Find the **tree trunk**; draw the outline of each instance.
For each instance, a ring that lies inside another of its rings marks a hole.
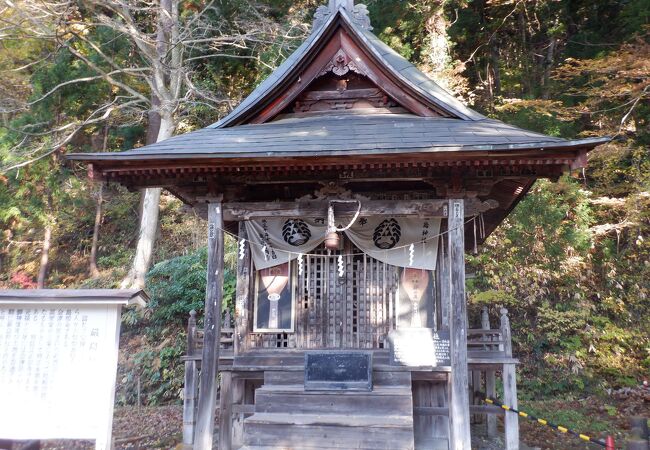
[[[161,116],[157,109],[160,107],[160,100],[155,95],[151,95],[151,104],[152,110],[148,112],[148,122],[146,140],[146,146],[157,142],[160,129],[161,125]]]
[[[46,281],[49,263],[49,252],[51,245],[52,224],[49,220],[45,228],[43,242],[41,257],[40,262],[40,267],[37,282],[37,288],[42,290],[45,286],[45,281]]]
[[[149,188],[144,190],[139,235],[136,251],[133,264],[128,276],[122,281],[121,288],[144,288],[145,284],[145,276],[151,265],[158,224],[159,208],[159,204],[161,192],[161,188]],[[160,128],[157,141],[161,141],[170,137],[173,133],[175,126],[173,119],[172,113],[166,111],[161,114]]]
[[[97,195],[96,213],[91,248],[89,263],[89,272],[91,277],[95,278],[99,276],[99,271],[97,265],[97,252],[99,233],[102,217],[103,193],[103,184],[100,183]],[[107,123],[104,127],[104,132],[102,142],[101,151],[106,152],[108,144],[109,130],[109,126]]]
[[[551,74],[553,66],[556,46],[557,42],[556,38],[552,37],[549,44],[547,49],[547,53],[544,61],[544,65],[543,76],[541,81],[542,87],[542,98],[546,100],[550,98],[550,84]]]
[[[527,96],[532,90],[530,75],[530,66],[529,61],[530,55],[528,49],[528,41],[526,31],[526,19],[523,11],[520,10],[517,15],[518,25],[520,32],[520,52],[522,75],[521,77],[522,81],[522,96]]]
[[[148,121],[146,139],[145,141],[146,145],[153,144],[157,142],[161,124],[161,116],[158,110],[161,103],[159,98],[152,94],[151,99],[151,111],[148,112]],[[140,198],[138,208],[138,221],[141,222],[146,189],[139,189],[140,193]]]
[[[500,66],[500,59],[499,44],[496,37],[492,41],[490,48],[490,60],[492,87],[493,95],[498,97],[501,93]]]
[[[149,188],[144,190],[142,198],[139,236],[133,264],[128,276],[123,280],[121,287],[143,288],[145,284],[145,276],[152,263],[153,251],[158,227],[159,203],[161,192],[161,188]],[[163,85],[169,82],[170,88],[173,83],[172,73],[175,68],[163,65],[154,67],[152,78],[153,91],[152,96],[152,113],[150,117],[152,127],[159,126],[156,142],[164,140],[172,136],[175,126],[173,118],[174,100],[177,100],[179,93],[171,89],[175,97],[165,96],[161,93],[171,91]],[[161,0],[156,35],[156,51],[161,61],[165,60],[165,56],[169,51],[178,52],[177,47],[170,50],[170,46],[176,42],[173,35],[177,22],[178,0]]]
[[[103,190],[103,184],[100,183],[97,195],[97,199],[95,220],[93,234],[90,256],[89,267],[90,275],[94,278],[98,277],[100,274],[98,269],[96,260],[97,256],[98,239],[102,216]]]

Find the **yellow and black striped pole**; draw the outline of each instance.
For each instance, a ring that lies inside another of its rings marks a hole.
[[[563,426],[555,424],[549,421],[516,409],[504,404],[493,398],[488,396],[482,392],[476,392],[476,395],[488,404],[497,406],[508,412],[517,414],[521,417],[526,418],[539,424],[547,426],[556,430],[562,433],[569,434],[579,438],[586,442],[593,443],[604,447],[608,450],[614,450],[612,446],[604,441],[599,439],[595,439],[587,435],[575,431]]]

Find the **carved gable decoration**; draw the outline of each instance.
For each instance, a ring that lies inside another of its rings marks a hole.
[[[325,68],[319,75],[321,76],[325,75],[329,72],[333,73],[338,76],[346,75],[350,71],[351,71],[365,75],[343,49],[340,49]]]
[[[337,111],[355,109],[380,108],[395,108],[400,106],[392,100],[390,96],[369,79],[366,72],[342,47],[336,53],[320,72],[317,77],[306,90],[301,93],[292,108],[287,109],[284,113],[301,113],[319,111]]]

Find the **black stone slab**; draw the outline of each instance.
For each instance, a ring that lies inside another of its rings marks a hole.
[[[389,335],[391,360],[391,364],[400,366],[417,367],[446,367],[451,365],[450,346],[450,338],[449,331],[437,331],[427,328],[402,328],[404,329],[393,330]]]
[[[310,391],[321,390],[327,391],[336,390],[372,391],[372,352],[366,351],[310,351],[305,353],[305,389]]]

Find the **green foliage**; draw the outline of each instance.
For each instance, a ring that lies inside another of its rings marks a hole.
[[[650,339],[650,327],[639,315],[646,314],[648,291],[648,257],[646,240],[648,225],[641,220],[635,239],[626,238],[617,245],[598,231],[600,226],[593,227],[611,215],[611,211],[601,209],[590,193],[573,180],[566,178],[555,184],[546,182],[538,183],[476,256],[469,258],[469,264],[477,268],[476,277],[469,285],[473,305],[496,304],[509,307],[511,315],[515,351],[524,361],[522,383],[524,392],[535,393],[535,398],[573,391],[598,392],[605,388],[635,385],[644,373],[640,361],[647,358]],[[633,196],[636,206],[644,205],[634,211],[627,210],[628,218],[643,216],[649,202]]]
[[[121,377],[117,398],[121,404],[134,404],[136,401],[138,377],[140,380],[143,402],[152,405],[179,400],[183,384],[183,366],[179,358],[186,350],[186,334],[184,330],[191,310],[195,310],[202,317],[205,301],[207,262],[207,249],[202,247],[197,250],[158,263],[147,274],[146,289],[151,298],[144,315],[133,309],[126,310],[122,317],[126,333],[131,336],[143,336],[143,342],[138,346],[139,350],[134,355],[128,354],[126,362],[121,365]],[[233,314],[236,279],[232,270],[227,268],[224,279],[224,288],[223,311],[229,310]]]
[[[151,296],[151,300],[148,306],[150,320],[153,325],[160,326],[174,323],[181,326],[186,323],[190,311],[194,310],[201,314],[204,307],[206,286],[207,254],[206,248],[201,248],[200,250],[156,264],[147,275],[147,289]],[[223,311],[233,310],[236,279],[231,270],[226,270],[224,280],[224,290]]]
[[[116,402],[120,405],[130,405],[137,404],[138,386],[138,380],[142,404],[155,405],[172,402],[179,402],[183,386],[184,365],[180,360],[185,348],[186,337],[184,333],[172,332],[170,328],[158,334],[152,333],[150,339],[145,343],[140,344],[140,350],[130,356],[126,363],[120,365],[118,376],[118,389],[116,395]],[[164,336],[158,343],[154,339],[160,336]]]

